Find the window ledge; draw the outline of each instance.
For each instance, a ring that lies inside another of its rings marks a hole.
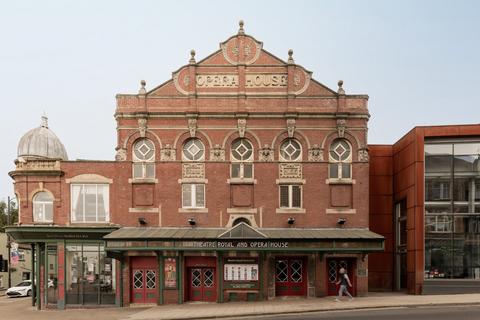
[[[356,180],[354,179],[340,179],[328,178],[330,179],[326,179],[325,183],[328,184],[356,184]]]
[[[276,183],[277,185],[282,184],[305,184],[306,182],[306,180],[305,179],[293,178],[279,178],[281,179],[276,179]]]
[[[208,213],[208,208],[179,208],[178,211],[180,213]]]
[[[81,221],[77,222],[72,222],[71,220],[70,225],[74,226],[73,225],[78,227],[79,226],[86,226],[84,227],[93,226],[97,226],[101,225],[106,226],[110,226],[115,225],[108,221],[106,222],[85,222]]]
[[[128,181],[129,183],[134,184],[156,184],[158,183],[158,179],[154,178],[129,178]]]
[[[276,213],[281,214],[305,214],[306,212],[307,211],[303,208],[277,208],[276,211]]]
[[[326,210],[326,214],[356,214],[356,209],[346,208],[327,208]]]
[[[227,183],[230,184],[257,184],[257,180],[252,178],[230,178],[232,179],[227,179]]]
[[[181,184],[208,184],[208,179],[202,178],[181,178],[183,179],[178,179],[178,183]]]

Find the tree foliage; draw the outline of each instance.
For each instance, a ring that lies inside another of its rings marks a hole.
[[[0,231],[3,232],[6,225],[7,226],[8,224],[8,217],[7,202],[5,201],[0,201]],[[18,209],[15,201],[10,201],[10,225],[13,225],[18,222]]]

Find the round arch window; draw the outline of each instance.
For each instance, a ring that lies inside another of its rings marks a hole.
[[[33,199],[33,217],[35,222],[53,222],[53,197],[47,192],[42,191],[36,194]]]
[[[183,156],[184,160],[195,161],[199,161],[204,160],[205,153],[205,149],[204,145],[201,141],[200,139],[194,138],[187,141],[186,141],[183,147]]]
[[[297,140],[293,139],[286,139],[282,144],[280,148],[280,155],[283,161],[294,161],[301,160],[301,146],[299,142]]]

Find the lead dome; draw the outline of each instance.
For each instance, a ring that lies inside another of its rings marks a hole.
[[[56,135],[48,128],[48,119],[46,116],[42,116],[40,126],[27,132],[27,133],[23,135],[19,142],[17,152],[17,157],[25,159],[44,159],[69,160],[64,146]]]

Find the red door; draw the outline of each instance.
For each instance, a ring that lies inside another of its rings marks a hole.
[[[336,282],[339,281],[340,272],[339,271],[341,267],[347,270],[347,274],[352,284],[353,288],[347,288],[350,293],[354,296],[356,295],[356,285],[354,276],[355,274],[355,259],[343,258],[331,258],[327,260],[327,275],[328,295],[337,295],[338,293],[339,285],[336,285]]]
[[[131,303],[157,303],[158,291],[157,287],[158,279],[158,270],[156,257],[133,257],[131,264]]]
[[[215,269],[207,267],[194,267],[188,269],[189,281],[188,285],[189,293],[189,301],[203,301],[216,302],[216,292],[215,273]]]
[[[306,259],[302,257],[290,257],[286,258],[277,258],[275,264],[276,279],[275,286],[277,296],[302,296],[306,295],[306,262],[305,264]]]

